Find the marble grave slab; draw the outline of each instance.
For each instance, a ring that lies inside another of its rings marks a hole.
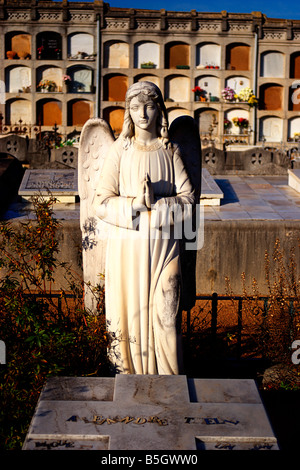
[[[35,194],[41,194],[46,197],[47,197],[49,190],[53,196],[57,198],[57,202],[68,203],[75,202],[76,197],[78,194],[78,188],[77,169],[63,169],[30,169],[25,171],[18,193],[23,199],[30,200]]]
[[[125,375],[121,374],[114,378],[56,377],[48,380],[42,392],[23,446],[23,450],[212,450],[278,450],[278,445],[254,381],[246,379],[189,379],[183,375],[177,376]]]

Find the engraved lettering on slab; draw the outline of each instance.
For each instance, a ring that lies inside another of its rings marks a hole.
[[[30,174],[26,185],[26,189],[75,189],[74,180],[74,174],[65,172],[61,173],[54,172],[51,174],[45,174],[45,176],[42,172],[37,175],[32,173]],[[39,178],[37,181],[37,177]]]
[[[209,425],[226,424],[236,425],[240,422],[237,420],[231,420],[219,418],[215,418],[189,417],[184,417],[185,421],[184,422],[188,424],[205,424]]]
[[[168,425],[168,420],[164,418],[160,418],[157,416],[151,416],[147,418],[145,417],[130,417],[132,416],[121,417],[117,416],[112,418],[95,415],[93,417],[91,420],[85,417],[80,417],[76,415],[73,415],[65,421],[70,421],[75,422],[82,421],[87,424],[91,424],[90,423],[98,425],[102,425],[105,423],[109,424],[109,425],[117,423],[121,423],[126,424],[131,423],[138,424],[155,423],[160,426],[164,426]]]

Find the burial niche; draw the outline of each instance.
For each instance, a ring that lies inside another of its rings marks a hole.
[[[61,59],[62,45],[62,39],[60,34],[52,31],[45,31],[47,32],[42,32],[37,35],[37,58],[47,60],[57,60]]]

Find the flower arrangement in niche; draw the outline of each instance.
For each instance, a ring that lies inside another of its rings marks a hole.
[[[46,91],[51,92],[55,91],[56,87],[56,83],[53,81],[45,79],[43,79],[39,82],[38,87],[38,91]]]
[[[38,56],[39,60],[41,58],[44,50],[44,46],[41,46],[37,48]]]
[[[201,87],[197,86],[196,86],[192,89],[192,93],[193,91],[195,95],[195,100],[198,101],[206,101],[205,93],[207,93]]]
[[[68,84],[71,82],[71,77],[68,75],[63,75],[62,78],[63,83]]]
[[[230,128],[231,124],[230,119],[229,121],[226,117],[224,120],[224,129],[227,130]]]
[[[222,90],[221,94],[224,100],[229,101],[234,101],[236,96],[235,92],[231,87],[227,87]]]
[[[242,102],[246,102],[248,103],[250,107],[256,106],[258,103],[258,101],[251,88],[247,87],[246,87],[242,89],[241,89],[237,96],[238,100]]]
[[[238,127],[243,128],[248,128],[249,123],[248,119],[244,118],[241,117],[241,118],[236,117],[232,119],[233,124]]]
[[[192,92],[196,93],[195,94],[195,96],[199,96],[201,95],[203,91],[199,86],[194,86],[196,87],[192,89]]]

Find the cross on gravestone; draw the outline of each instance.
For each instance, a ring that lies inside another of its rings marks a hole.
[[[50,379],[41,395],[23,447],[24,450],[65,449],[127,450],[185,450],[208,449],[278,449],[277,443],[254,382],[250,380],[188,379],[184,376],[117,375],[116,378],[60,378]]]

